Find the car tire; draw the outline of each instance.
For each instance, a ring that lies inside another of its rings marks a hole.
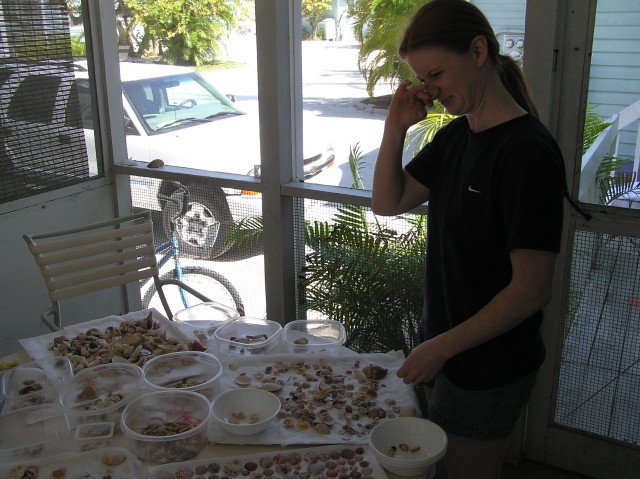
[[[181,255],[202,259],[212,259],[221,255],[231,248],[226,239],[234,222],[225,196],[221,189],[196,184],[186,185],[189,191],[189,201],[185,217],[176,219],[176,231]],[[164,231],[167,237],[171,237],[172,232],[171,228],[172,220],[179,212],[183,194],[181,190],[176,190],[165,204],[162,213]]]

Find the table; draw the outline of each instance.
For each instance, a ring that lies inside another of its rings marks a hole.
[[[292,450],[312,447],[322,448],[323,446],[313,444],[293,444],[285,446],[280,446],[277,444],[230,444],[214,443],[208,442],[202,451],[196,456],[188,461],[214,458],[243,456],[252,455],[257,455],[269,452],[278,451],[288,451]],[[6,361],[17,359],[22,364],[31,360],[28,354],[24,351],[20,351],[2,359]],[[124,437],[120,434],[115,434],[111,442],[111,446],[116,447],[126,447],[127,445]],[[383,472],[391,479],[396,479],[395,475],[385,471]],[[154,467],[154,464],[145,464],[149,467]],[[349,353],[355,355],[351,350]]]

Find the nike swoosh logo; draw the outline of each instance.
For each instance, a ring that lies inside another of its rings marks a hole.
[[[468,191],[475,193],[481,193],[483,192],[474,188],[470,185],[469,184]]]

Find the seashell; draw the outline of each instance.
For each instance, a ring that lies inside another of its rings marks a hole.
[[[414,407],[406,406],[407,407],[403,407],[398,411],[398,415],[401,417],[410,417],[415,416],[416,412],[415,408]]]
[[[317,453],[311,451],[306,453],[305,454],[303,458],[306,463],[314,463],[318,461],[318,457]]]
[[[295,425],[296,432],[297,431],[303,431],[308,429],[310,425],[310,423],[309,422],[301,421],[297,421]]]
[[[330,429],[329,426],[323,423],[319,423],[315,424],[314,428],[318,433],[323,434],[328,434],[330,433]]]
[[[242,374],[241,374],[234,379],[234,383],[241,387],[245,387],[251,384],[252,380],[249,376]]]
[[[366,377],[373,380],[379,380],[385,377],[389,370],[378,365],[371,363],[363,368],[363,371]]]
[[[256,462],[250,461],[244,464],[244,469],[248,470],[249,471],[254,471],[256,470],[258,466]]]
[[[328,414],[324,414],[320,416],[320,421],[321,419],[322,423],[328,426],[332,426],[335,422],[334,418]]]
[[[160,354],[164,354],[174,352],[181,350],[181,348],[177,345],[172,344],[168,343],[164,343],[159,345],[156,349],[159,353]]]
[[[136,333],[128,333],[124,335],[123,336],[120,341],[122,344],[133,345],[131,346],[136,346],[141,343],[141,335]]]
[[[409,446],[405,443],[400,443],[398,446],[398,447],[401,451],[405,452],[409,451]]]
[[[241,473],[244,468],[245,467],[241,464],[235,462],[231,462],[223,465],[222,469],[223,473],[228,475],[232,477],[236,476]]]
[[[270,456],[263,456],[258,459],[258,463],[262,468],[266,469],[270,467],[273,463],[272,457]]]
[[[276,464],[275,468],[274,469],[276,473],[281,475],[285,475],[292,471],[292,467],[291,465],[286,463],[281,463],[283,464]]]
[[[302,460],[302,456],[300,454],[296,452],[291,452],[293,453],[288,453],[286,456],[286,460],[288,464],[295,465],[299,464]]]
[[[125,461],[127,457],[126,456],[122,454],[118,454],[114,453],[115,454],[106,454],[102,456],[101,462],[105,465],[109,466],[113,466],[121,464]]]
[[[307,467],[307,471],[313,476],[324,473],[325,468],[324,464],[323,464],[319,462],[314,462],[316,463],[312,463]]]
[[[345,448],[340,450],[340,457],[347,459],[349,459],[354,458],[356,454],[354,450],[347,448]]]
[[[258,387],[265,390],[273,393],[278,392],[282,390],[282,386],[274,382],[264,382]]]

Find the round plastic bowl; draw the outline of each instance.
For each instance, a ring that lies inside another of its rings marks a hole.
[[[145,384],[149,389],[158,391],[178,389],[201,393],[211,401],[214,395],[214,386],[223,373],[220,361],[213,355],[205,352],[193,351],[179,351],[158,356],[151,359],[143,366]]]
[[[60,394],[60,401],[64,410],[73,426],[85,422],[119,421],[120,415],[125,405],[140,393],[142,387],[143,373],[141,368],[133,364],[121,363],[108,363],[84,369],[79,372],[65,385]]]
[[[397,417],[382,421],[371,430],[369,437],[369,446],[382,467],[391,473],[403,476],[426,476],[439,460],[444,456],[447,446],[447,435],[437,424],[422,418],[412,417]]]
[[[244,388],[226,391],[215,398],[212,407],[212,415],[215,421],[228,433],[239,435],[251,435],[264,431],[280,410],[281,406],[279,398],[271,392],[255,388]]]
[[[184,461],[198,454],[207,443],[207,428],[211,411],[211,405],[208,399],[199,393],[174,389],[165,391],[156,391],[143,394],[133,400],[125,407],[120,420],[120,428],[127,441],[131,451],[141,460],[156,463],[163,463]]]
[[[175,313],[173,319],[179,326],[183,326],[194,338],[200,341],[204,344],[208,344],[213,338],[214,333],[216,329],[226,322],[240,316],[238,312],[234,309],[225,305],[214,302],[204,302],[182,310]]]

